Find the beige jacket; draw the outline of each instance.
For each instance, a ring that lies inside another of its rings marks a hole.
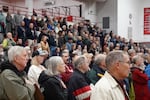
[[[125,100],[125,97],[123,92],[121,88],[114,78],[107,72],[105,72],[104,76],[97,82],[93,90],[92,89],[92,94],[90,100]]]

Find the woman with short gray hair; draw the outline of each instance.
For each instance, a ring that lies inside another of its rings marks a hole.
[[[57,56],[53,57],[51,57],[51,58],[47,60],[45,64],[47,68],[46,72],[45,70],[46,74],[48,74],[50,76],[59,75],[61,73],[58,69],[57,71],[57,66],[59,66],[61,64],[65,65],[64,62],[61,57]]]
[[[64,62],[61,57],[57,56],[53,56],[47,60],[45,66],[46,64],[47,70],[43,71],[40,75],[38,80],[40,85],[41,89],[43,89],[44,99],[47,100],[67,100],[67,94],[66,87],[62,80],[61,81],[60,74],[64,72],[65,72],[65,66],[66,66]]]

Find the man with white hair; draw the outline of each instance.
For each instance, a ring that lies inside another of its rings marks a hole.
[[[6,35],[7,38],[4,39],[2,43],[3,48],[6,50],[7,50],[12,46],[16,45],[16,43],[13,38],[12,35],[11,31],[10,33],[9,31]]]
[[[76,58],[74,62],[74,65],[75,69],[71,77],[70,77],[68,86],[69,96],[68,100],[90,100],[91,90],[92,88],[88,82],[86,77],[85,74],[89,69],[89,65],[88,60],[85,56],[80,56]]]
[[[25,75],[24,70],[25,67],[28,60],[28,56],[26,50],[25,51],[24,47],[16,46],[12,46],[8,51],[8,60],[10,61],[2,63],[1,65],[0,82],[1,90],[0,95],[0,99],[3,100],[34,100],[34,94],[35,90],[34,86],[26,83]]]

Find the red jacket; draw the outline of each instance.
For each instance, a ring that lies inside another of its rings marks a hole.
[[[150,92],[148,88],[148,81],[149,79],[147,75],[141,71],[142,70],[134,67],[131,69],[132,75],[134,88],[135,94],[135,100],[150,100]]]
[[[61,74],[62,81],[67,85],[68,83],[68,79],[69,81],[71,74],[72,76],[73,70],[73,69],[72,65],[70,65],[68,64],[67,66],[67,63],[65,67],[66,71],[65,72]]]

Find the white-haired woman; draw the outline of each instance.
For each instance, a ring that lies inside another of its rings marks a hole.
[[[43,90],[44,98],[46,100],[67,100],[67,93],[65,84],[64,84],[59,75],[64,72],[65,72],[65,64],[61,57],[57,56],[54,56],[50,58],[46,61],[46,64],[47,70],[43,71],[40,75],[39,78],[38,82],[39,81],[40,86]]]
[[[34,99],[33,95],[35,90],[33,85],[28,84],[25,81],[24,72],[23,72],[25,67],[28,60],[28,56],[26,51],[23,47],[17,46],[12,46],[8,51],[8,60],[10,61],[2,63],[1,67],[1,71],[2,71],[0,75],[0,100],[34,100],[33,97]]]

